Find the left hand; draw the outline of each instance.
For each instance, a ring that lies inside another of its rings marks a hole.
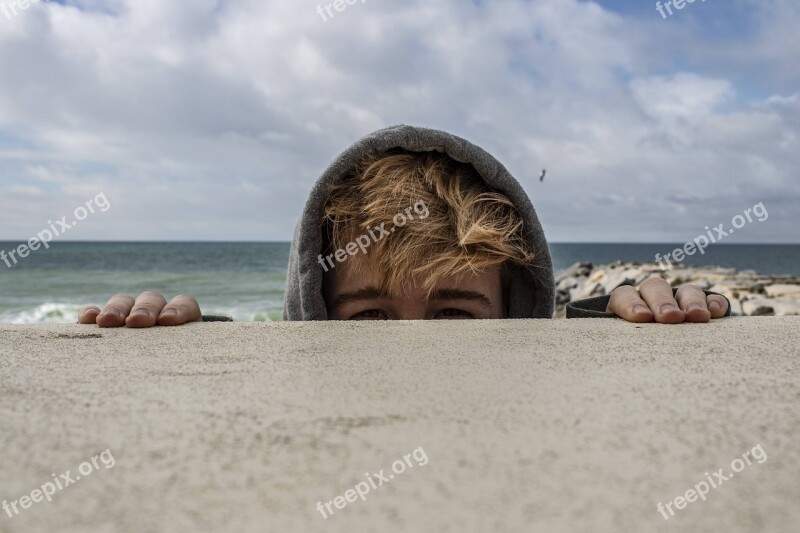
[[[87,306],[81,309],[79,313],[78,322],[82,324],[96,324],[100,327],[110,327],[149,328],[157,325],[164,326],[174,326],[202,320],[202,313],[198,303],[193,297],[186,295],[178,295],[168,304],[164,296],[154,291],[147,291],[142,293],[135,299],[130,295],[119,294],[111,298],[102,310],[96,306]]]
[[[607,310],[630,322],[653,322],[673,324],[685,322],[706,323],[711,319],[724,317],[728,309],[728,301],[721,295],[706,295],[703,290],[694,285],[681,286],[674,297],[670,284],[661,277],[651,277],[644,281],[637,289],[631,286],[620,286],[612,292]]]

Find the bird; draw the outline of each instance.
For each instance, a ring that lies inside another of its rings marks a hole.
[[[546,169],[542,169],[542,171],[539,178],[540,182],[543,182],[544,179],[546,174]]]

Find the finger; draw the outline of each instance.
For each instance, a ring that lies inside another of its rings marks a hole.
[[[136,328],[153,327],[156,323],[159,315],[167,302],[163,295],[154,291],[147,291],[140,294],[137,298],[128,318],[126,320],[126,327]]]
[[[158,324],[164,326],[174,326],[201,320],[202,314],[198,303],[193,297],[186,295],[178,295],[172,299],[168,305],[164,307],[158,318]]]
[[[708,308],[712,318],[723,318],[727,313],[729,304],[726,298],[720,295],[709,295],[706,299]]]
[[[95,324],[97,316],[101,313],[100,307],[95,306],[87,306],[82,308],[79,312],[78,317],[78,323],[83,324]]]
[[[640,323],[645,322],[652,322],[654,319],[654,315],[647,305],[641,298],[638,291],[633,286],[622,286],[613,291],[610,298],[607,310],[616,314],[627,321]]]
[[[125,320],[134,304],[134,300],[130,295],[119,295],[113,297],[106,303],[101,312],[96,318],[97,325],[101,327],[120,327],[125,324]]]
[[[706,296],[703,290],[694,285],[685,285],[678,289],[676,296],[677,301],[680,307],[685,313],[685,320],[688,322],[705,323],[711,319],[711,314],[707,307]]]
[[[656,322],[663,323],[680,323],[684,321],[685,315],[674,298],[671,286],[663,279],[659,277],[651,277],[641,284],[639,289],[640,295],[654,314]]]

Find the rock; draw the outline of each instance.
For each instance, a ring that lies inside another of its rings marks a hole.
[[[679,275],[671,274],[665,277],[665,278],[671,287],[677,287],[687,282],[686,278],[683,274]]]
[[[600,283],[588,281],[581,286],[575,288],[570,291],[570,302],[604,294],[597,289],[603,290]]]
[[[604,279],[607,275],[605,269],[597,269],[590,275],[587,281],[590,283],[597,282],[598,282]]]
[[[776,316],[800,315],[800,301],[786,300],[773,300],[773,305]]]
[[[696,285],[701,288],[726,295],[731,304],[731,313],[735,315],[763,316],[768,315],[800,315],[800,278],[793,276],[769,276],[749,271],[737,272],[730,268],[675,265],[663,272],[657,264],[622,263],[618,261],[608,265],[596,265],[578,262],[561,272],[556,279],[556,316],[564,317],[564,306],[568,302],[612,293],[617,288],[626,284],[637,286],[651,276],[663,277],[674,287],[687,283]]]
[[[641,277],[642,273],[641,270],[635,269],[628,269],[623,271],[610,274],[602,284],[605,294],[610,294],[615,289],[623,285],[637,285],[637,280]]]
[[[735,298],[731,299],[729,298],[731,308],[731,312],[732,316],[740,316],[744,315],[741,302]]]
[[[771,297],[782,298],[800,298],[800,285],[775,284],[770,286],[765,287],[766,294]]]
[[[775,316],[775,311],[774,302],[775,301],[763,298],[753,298],[742,303],[742,309],[745,315],[750,316]]]
[[[763,295],[750,293],[751,292],[740,291],[742,292],[737,292],[735,297],[733,297],[738,299],[743,302],[749,300],[757,298],[763,298]],[[728,296],[729,300],[731,297]]]
[[[655,275],[660,277],[661,273],[660,269],[655,268],[655,269],[643,267],[638,267],[631,269],[632,275],[634,275],[637,271],[638,273],[633,283],[638,286],[640,284],[650,277]]]
[[[566,269],[556,274],[556,279],[560,280],[568,278],[574,278],[588,275],[592,270],[594,266],[590,263],[585,263],[577,262],[572,265]]]
[[[699,287],[704,290],[709,290],[712,285],[711,281],[700,279],[689,279],[686,283],[686,285],[694,285]]]
[[[715,283],[708,290],[722,294],[729,298],[742,298],[741,294],[748,293],[761,294],[763,291],[763,286],[759,285],[754,282],[737,280],[724,280]]]
[[[567,277],[558,282],[556,287],[557,291],[563,291],[567,292],[571,289],[575,288],[578,284],[578,280],[573,277]]]

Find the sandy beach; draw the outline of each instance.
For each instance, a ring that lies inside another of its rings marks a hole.
[[[0,303],[0,533],[685,533],[800,533],[800,1],[538,0],[406,2],[245,0],[0,0]]]
[[[14,516],[0,515],[0,531],[129,532],[152,531],[666,531],[791,532],[800,520],[800,460],[799,317],[735,317],[704,325],[637,325],[615,320],[351,323],[197,324],[173,329],[107,330],[75,325],[0,326],[0,500],[18,500],[62,473],[93,472]],[[765,455],[698,500],[665,519],[656,507],[678,497],[758,445]],[[381,471],[388,480],[325,519],[317,506],[332,501]],[[409,458],[402,474],[392,475],[397,461],[423,448],[427,464]],[[89,463],[106,449],[114,457],[113,469]]]

